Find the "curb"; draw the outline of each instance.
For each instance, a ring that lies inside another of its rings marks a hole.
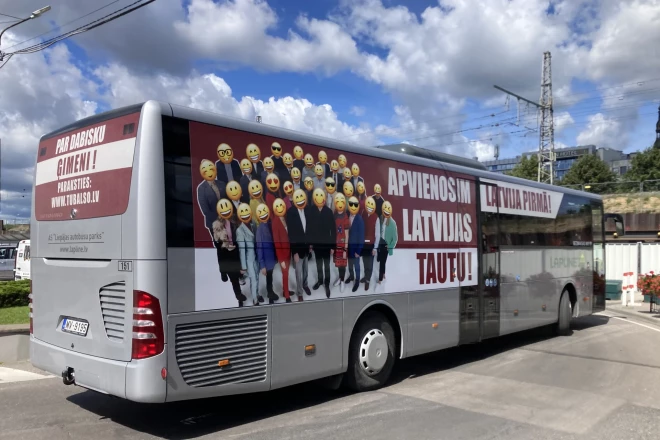
[[[0,337],[4,336],[17,335],[29,335],[29,324],[20,324],[18,325],[0,325]]]
[[[637,320],[652,324],[656,326],[660,326],[660,317],[656,318],[648,314],[648,309],[634,308],[629,308],[622,306],[620,307],[614,307],[606,308],[604,312],[605,313],[609,312],[610,314],[617,315],[622,315],[621,317],[631,318]],[[658,312],[653,316],[659,316],[660,312]],[[644,312],[646,313],[639,313]]]

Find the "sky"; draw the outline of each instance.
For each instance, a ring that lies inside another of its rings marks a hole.
[[[592,144],[631,152],[648,148],[654,142],[660,90],[660,0],[409,0],[158,0],[144,8],[88,32],[73,36],[41,52],[14,56],[0,70],[0,140],[2,148],[1,218],[29,218],[33,171],[39,136],[83,117],[130,104],[155,99],[252,120],[261,115],[262,122],[367,146],[401,142],[482,160],[493,159],[494,145],[500,145],[500,159],[539,148],[537,109],[521,104],[519,119],[517,101],[492,87],[497,85],[537,102],[540,96],[543,52],[551,51],[556,147]],[[137,0],[0,0],[0,13],[21,18],[52,1],[49,13],[8,30],[0,42],[0,48],[8,53],[77,28],[132,3]],[[12,24],[12,18],[0,14],[0,29]]]

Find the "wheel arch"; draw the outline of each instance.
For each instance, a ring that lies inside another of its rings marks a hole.
[[[404,357],[404,340],[403,327],[401,324],[401,319],[395,310],[393,306],[386,301],[382,300],[374,300],[364,305],[357,315],[351,326],[351,330],[348,341],[355,330],[357,324],[366,313],[371,311],[383,314],[391,323],[394,328],[395,332],[398,356],[399,360]],[[348,356],[348,345],[345,350],[345,356]]]
[[[561,295],[565,290],[568,294],[571,305],[571,310],[573,311],[573,315],[575,314],[576,306],[578,301],[577,298],[577,291],[573,282],[572,281],[565,283],[561,291],[558,304],[561,300]]]

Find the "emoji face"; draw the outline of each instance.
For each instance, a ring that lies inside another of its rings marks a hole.
[[[319,178],[321,178],[323,176],[324,172],[323,166],[320,164],[316,164],[315,167],[315,175]]]
[[[292,182],[288,181],[286,181],[283,186],[284,193],[288,196],[290,196],[292,195],[294,191],[294,187]]]
[[[247,158],[253,163],[257,163],[260,159],[261,152],[260,151],[259,147],[255,144],[252,143],[247,146],[246,151]]]
[[[264,169],[269,172],[272,172],[274,168],[275,165],[273,159],[270,157],[266,157],[263,161]]]
[[[283,161],[285,166],[290,169],[291,167],[292,169],[293,162],[293,158],[291,154],[289,153],[285,153],[283,156]]]
[[[345,155],[341,154],[338,157],[338,163],[341,168],[345,168],[347,164],[347,159]]]
[[[351,168],[352,175],[355,177],[358,177],[360,172],[360,170],[359,166],[355,163],[354,163]]]
[[[348,181],[349,180],[351,179],[351,170],[348,168],[344,168],[343,171],[343,175],[344,179]]]
[[[333,172],[333,173],[338,171],[339,167],[339,164],[337,160],[332,160],[330,164],[331,171]]]
[[[385,218],[390,218],[392,214],[392,206],[390,202],[389,201],[385,201],[383,204],[382,209],[382,213]]]
[[[328,177],[325,181],[326,189],[329,194],[331,194],[335,193],[336,189],[336,183],[332,177]]]
[[[313,196],[312,196],[314,203],[318,208],[322,208],[325,205],[326,201],[326,197],[325,192],[320,188],[318,188],[313,191]]]
[[[374,187],[374,192],[375,194],[380,196],[382,191],[380,184],[375,184]]]
[[[242,194],[242,190],[240,185],[235,181],[230,181],[226,186],[226,192],[228,197],[233,201],[237,201],[241,198]]]
[[[200,169],[200,173],[204,180],[208,181],[212,181],[216,179],[217,174],[217,170],[214,163],[209,160],[205,159],[201,161],[199,171]]]
[[[314,187],[314,183],[311,177],[306,177],[304,181],[304,186],[308,191],[312,191],[312,190]]]
[[[220,199],[216,205],[216,210],[218,214],[221,218],[226,220],[230,219],[233,214],[233,204],[229,200],[225,199]]]
[[[302,159],[303,157],[303,149],[299,146],[295,146],[293,150],[294,155],[295,159]]]
[[[322,150],[318,154],[318,159],[320,163],[320,164],[325,165],[327,162],[327,156],[326,152]]]
[[[233,159],[233,151],[231,147],[227,144],[225,143],[221,143],[217,148],[217,155],[219,159],[222,163],[227,164],[231,163]]]
[[[354,192],[354,188],[352,183],[349,181],[345,181],[343,185],[343,190],[344,194],[346,197],[350,197],[353,196]]]
[[[242,159],[240,162],[240,168],[244,175],[249,175],[252,171],[252,166],[251,162],[247,159]]]
[[[314,165],[314,160],[312,155],[308,153],[309,154],[305,154],[304,158],[305,166],[309,168],[312,168]]]
[[[238,207],[238,211],[237,209],[239,219],[244,223],[249,223],[252,219],[252,213],[249,205],[245,203],[241,203]]]
[[[367,197],[365,201],[365,208],[368,215],[370,215],[374,212],[376,207],[376,203],[373,197]]]
[[[274,157],[280,157],[282,154],[282,149],[281,145],[277,142],[273,142],[271,146],[271,151]]]
[[[259,199],[262,197],[263,193],[263,188],[261,184],[258,180],[255,179],[249,182],[248,189],[251,198],[254,199]]]
[[[300,209],[304,209],[306,207],[307,201],[307,197],[305,191],[301,189],[299,189],[294,192],[293,199],[295,206]]]
[[[273,173],[269,173],[266,179],[266,184],[268,188],[271,192],[276,192],[278,191],[280,186],[280,182],[278,176]]]
[[[274,214],[278,217],[284,217],[286,214],[286,210],[287,210],[285,202],[280,198],[277,198],[273,203],[273,210]]]
[[[343,194],[339,193],[337,193],[334,200],[337,213],[341,213],[340,214],[344,212],[346,207],[346,200]]]
[[[364,194],[366,189],[364,184],[362,181],[358,181],[356,189],[358,194],[360,195]]]
[[[350,213],[354,215],[357,215],[359,211],[359,202],[357,198],[353,196],[349,198],[348,203]]]
[[[269,220],[270,216],[270,211],[267,205],[262,203],[257,206],[256,212],[259,222],[264,223],[265,223]]]
[[[299,183],[301,178],[301,173],[299,168],[292,168],[291,171],[291,176],[292,178],[295,183]]]

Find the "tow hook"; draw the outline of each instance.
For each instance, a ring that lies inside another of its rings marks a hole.
[[[63,384],[66,385],[70,385],[75,384],[75,373],[73,368],[69,367],[66,368],[66,369],[62,371],[62,376]]]

